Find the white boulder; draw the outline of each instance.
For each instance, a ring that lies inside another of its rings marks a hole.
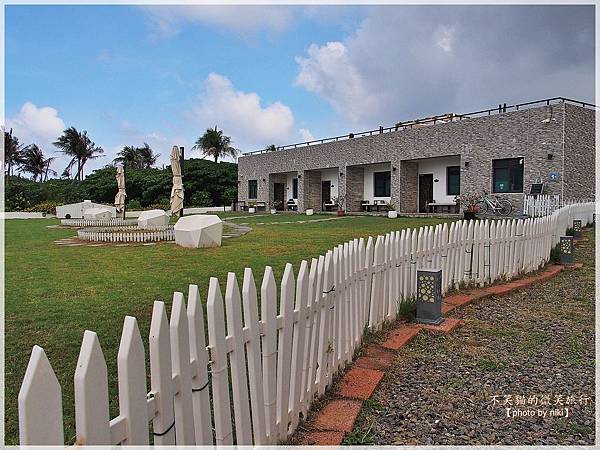
[[[180,218],[174,226],[175,241],[177,245],[190,248],[213,247],[221,246],[221,242],[223,226],[221,219],[215,215],[192,215]]]
[[[150,210],[141,212],[137,219],[137,223],[139,228],[154,227],[166,227],[170,220],[170,216],[163,210],[159,209]]]
[[[101,207],[96,208],[89,208],[83,211],[83,216],[84,220],[108,220],[112,218],[112,213],[110,209]]]

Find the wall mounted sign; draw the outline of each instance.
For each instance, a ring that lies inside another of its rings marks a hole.
[[[558,180],[560,176],[559,172],[550,172],[548,175],[548,180],[553,182],[558,181]]]

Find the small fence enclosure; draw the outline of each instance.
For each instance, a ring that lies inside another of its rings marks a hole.
[[[464,283],[483,285],[537,269],[548,261],[551,250],[575,218],[585,225],[592,222],[594,203],[567,206],[539,219],[459,222],[392,232],[382,236],[349,240],[317,258],[302,262],[296,271],[287,263],[278,287],[271,267],[266,267],[258,285],[252,269],[246,268],[241,279],[229,272],[223,295],[218,279],[209,279],[205,318],[198,286],[190,285],[187,294],[174,293],[170,319],[163,302],[155,301],[146,347],[134,317],[125,317],[118,356],[119,415],[109,418],[107,367],[97,334],[86,330],[74,378],[77,444],[130,445],[153,443],[163,445],[257,445],[274,444],[286,440],[306,414],[315,398],[323,394],[337,372],[351,361],[366,328],[380,329],[383,323],[396,318],[400,302],[416,295],[416,272],[418,268],[442,268],[442,292]],[[42,347],[34,347],[18,399],[21,445],[64,445],[61,388]],[[149,354],[150,388],[146,386],[146,350]]]

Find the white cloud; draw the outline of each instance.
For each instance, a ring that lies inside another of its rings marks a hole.
[[[308,48],[308,57],[297,57],[296,61],[299,66],[299,73],[294,83],[303,87],[307,90],[323,97],[339,112],[356,122],[363,114],[369,114],[375,102],[376,92],[370,92],[365,85],[365,81],[352,61],[347,48],[342,42],[328,42],[325,46],[320,46],[313,44]]]
[[[65,123],[58,115],[58,111],[54,108],[47,106],[38,108],[36,105],[28,101],[21,108],[17,114],[7,119],[7,129],[12,128],[14,133],[19,139],[21,143],[27,145],[35,143],[42,147],[47,147],[60,136],[65,128]]]
[[[594,35],[593,6],[508,6],[383,6],[369,8],[367,15],[354,32],[339,42],[312,43],[305,54],[297,57],[298,72],[296,84],[321,97],[333,106],[343,120],[354,122],[354,128],[370,128],[425,116],[449,112],[466,112],[505,103],[519,102],[563,95],[593,102],[594,95]]]
[[[302,128],[300,129],[299,130],[299,134],[300,136],[302,141],[306,142],[315,140],[314,136],[312,134],[308,129]]]
[[[271,144],[280,145],[289,141],[293,135],[294,115],[289,107],[279,102],[263,105],[260,96],[256,93],[246,93],[235,89],[230,80],[222,75],[211,73],[205,81],[202,93],[199,97],[201,103],[194,109],[193,120],[202,130],[216,125],[232,138],[234,146],[246,151],[263,148]]]
[[[185,26],[191,24],[206,24],[217,28],[230,30],[243,35],[251,34],[258,31],[265,31],[280,32],[286,30],[291,24],[296,8],[288,6],[231,5],[187,5],[185,6],[147,6],[143,8],[148,14],[155,31],[162,35],[172,35],[177,33]]]

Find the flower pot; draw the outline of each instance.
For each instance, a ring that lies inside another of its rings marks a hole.
[[[305,213],[306,213],[307,216],[310,216],[314,214],[314,210],[312,208],[310,209],[306,209]]]
[[[474,211],[465,210],[464,212],[463,210],[464,216],[464,220],[476,220],[477,218],[477,213],[478,212]]]
[[[272,214],[276,214],[277,212],[277,210],[275,209],[271,209],[270,212]]]
[[[398,212],[395,210],[392,210],[388,211],[388,218],[393,219],[394,219],[398,217]]]
[[[256,211],[257,210],[253,207],[249,207],[251,208],[248,208],[248,212],[251,213],[255,213]]]
[[[343,210],[337,210],[337,216],[342,217],[340,216],[345,216],[345,211]]]

